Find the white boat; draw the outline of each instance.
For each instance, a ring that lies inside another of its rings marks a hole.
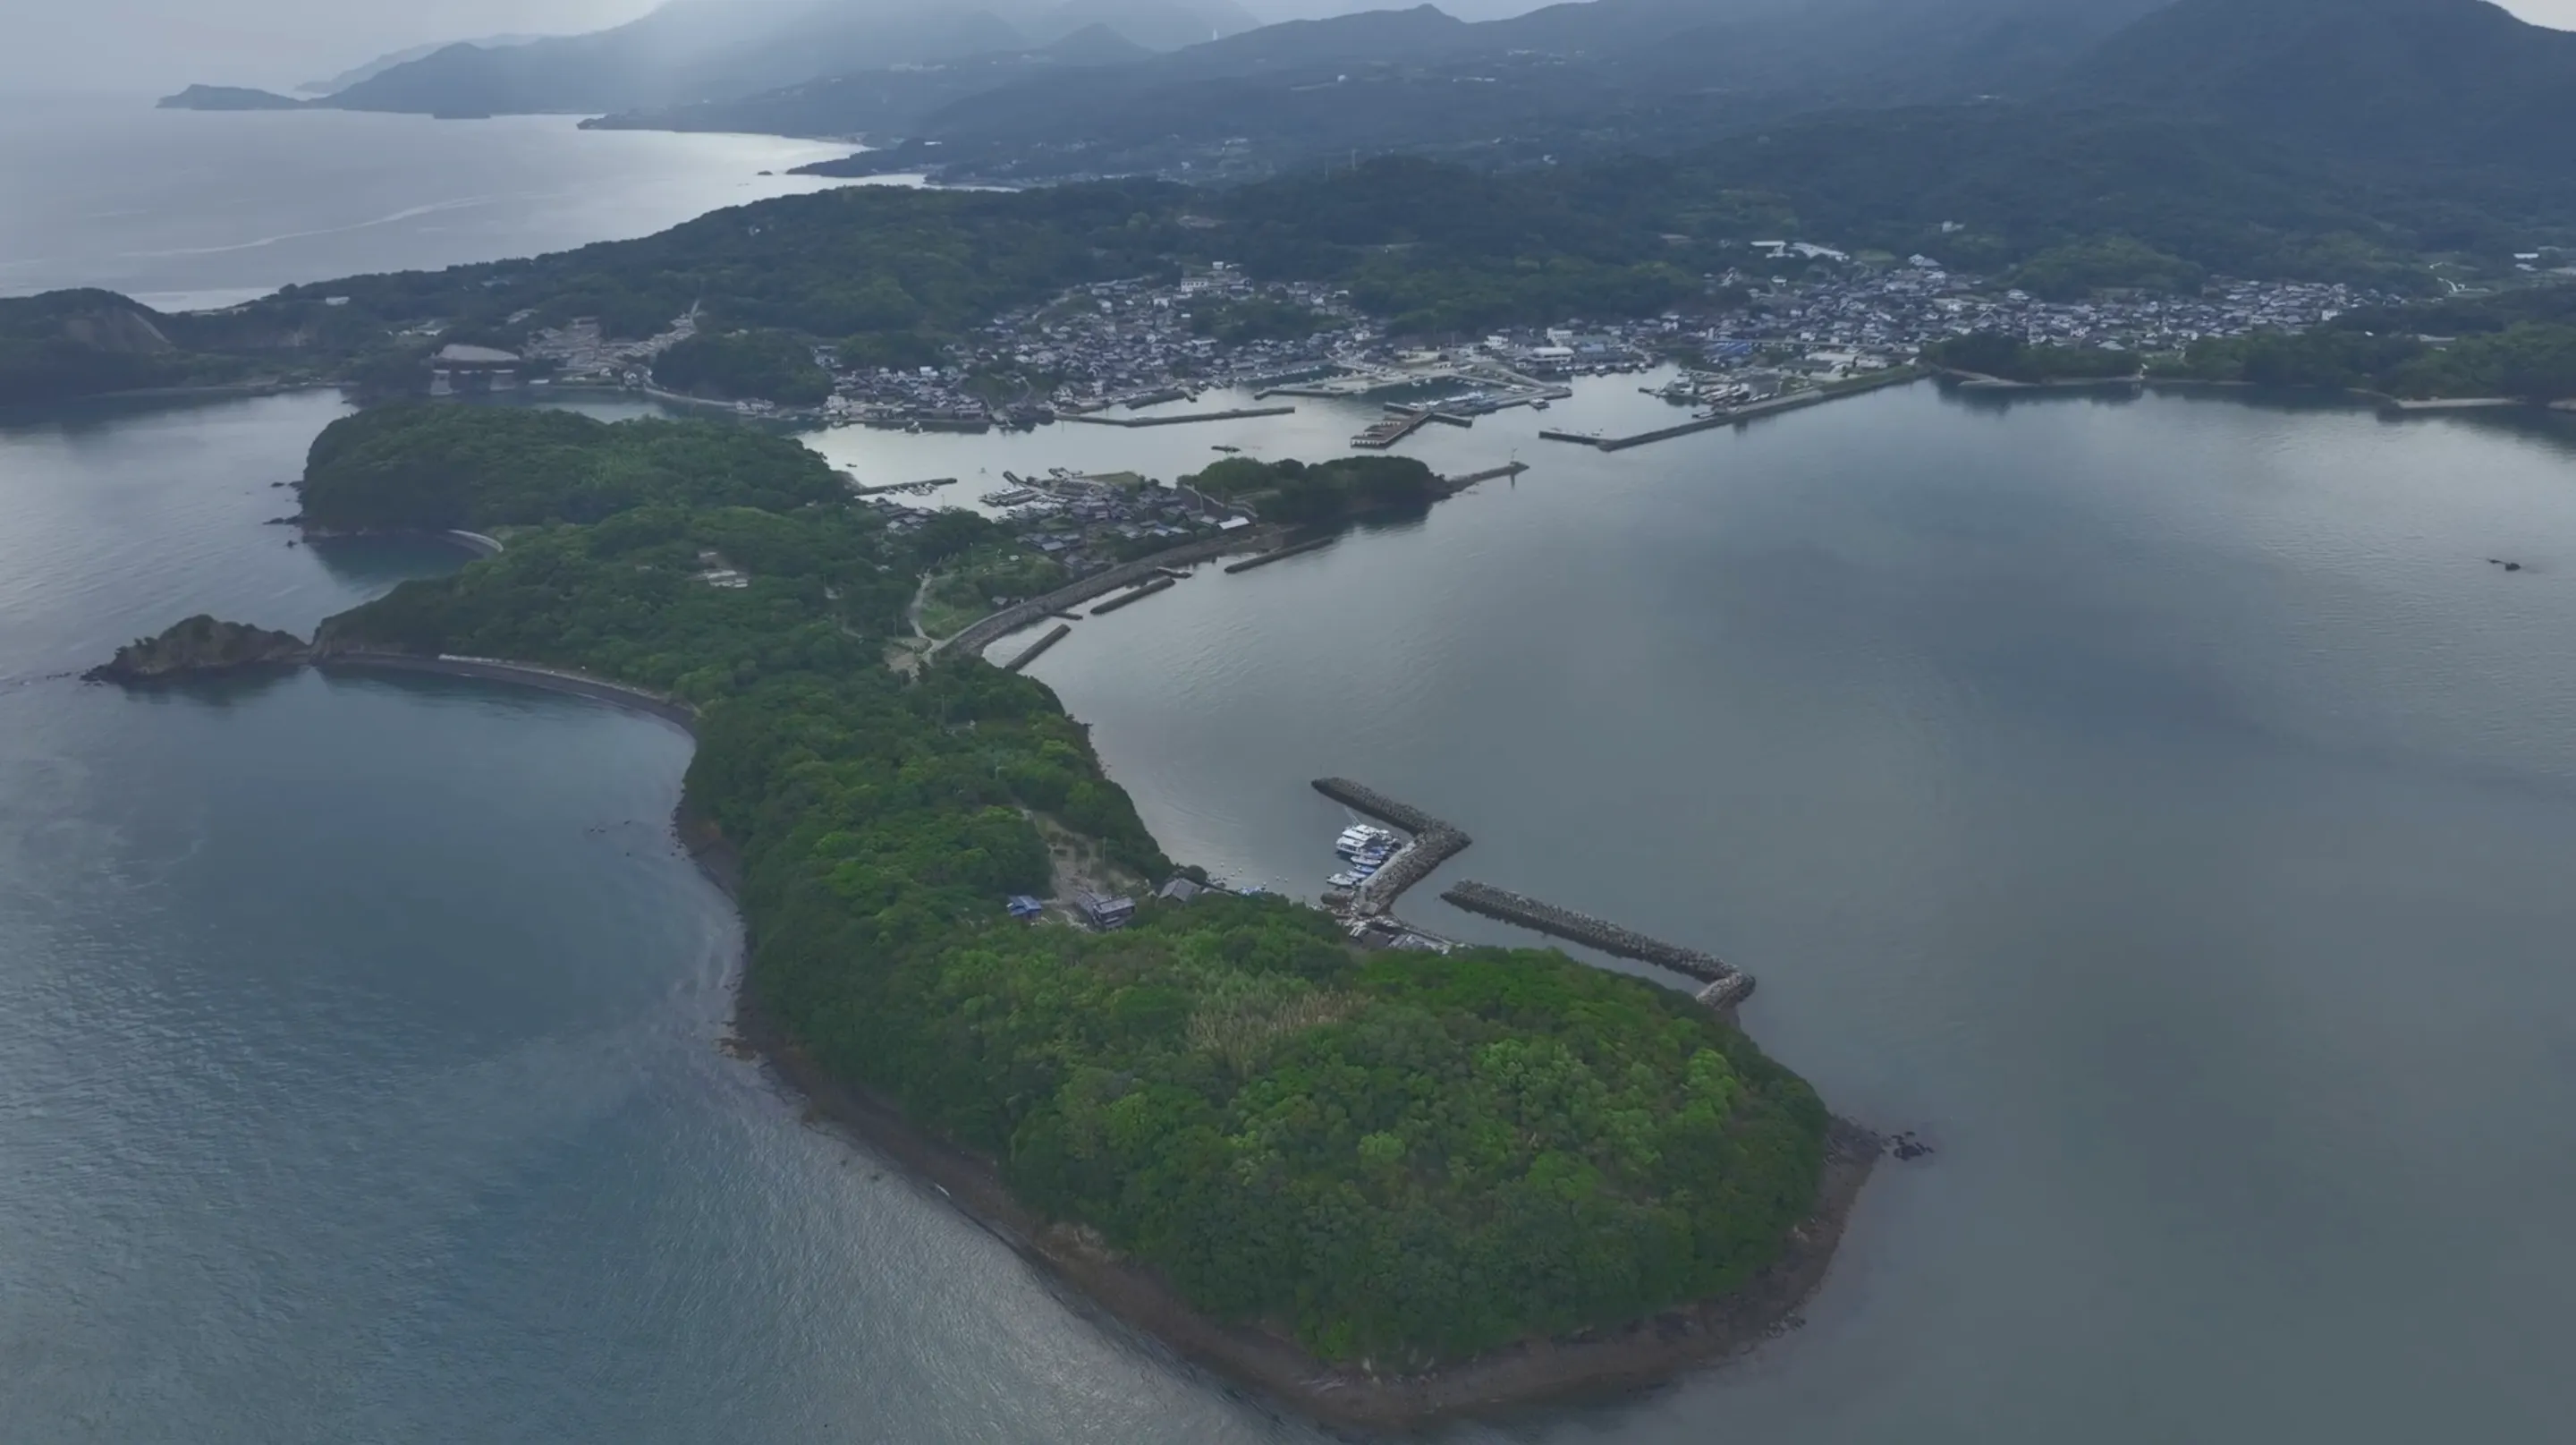
[[[1345,872],[1331,875],[1326,881],[1328,888],[1342,890],[1354,889],[1367,880],[1362,876],[1352,872]]]

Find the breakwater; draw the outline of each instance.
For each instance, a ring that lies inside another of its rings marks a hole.
[[[1900,367],[1869,377],[1793,393],[1733,408],[1721,409],[1685,422],[1623,437],[1550,429],[1539,432],[1541,439],[1587,445],[1608,453],[1620,451],[1710,430],[1746,423],[1763,417],[1788,412],[1917,380],[1924,374],[1915,367]]]
[[[1060,623],[1005,664],[1003,670],[1016,673],[1020,671],[1071,632],[1072,628],[1069,624]]]
[[[1316,791],[1347,807],[1410,833],[1408,844],[1354,892],[1353,911],[1363,916],[1382,915],[1402,894],[1473,843],[1461,828],[1346,778],[1330,777],[1312,781]]]
[[[1657,940],[1604,920],[1469,880],[1444,891],[1442,898],[1458,908],[1598,949],[1604,953],[1639,960],[1701,980],[1706,985],[1698,998],[1713,1008],[1728,1008],[1753,993],[1754,978],[1706,953]]]
[[[1453,496],[1471,486],[1483,481],[1516,476],[1529,470],[1529,464],[1514,461],[1507,464],[1461,475],[1438,477],[1435,484],[1446,494]]]
[[[1130,417],[1113,417],[1096,414],[1059,413],[1059,421],[1127,428],[1143,428],[1288,415],[1296,411],[1295,407],[1282,405],[1160,416]]]
[[[1090,616],[1097,617],[1114,612],[1177,585],[1175,579],[1168,575],[1157,575],[1128,592],[1103,603],[1091,609]]]
[[[997,611],[933,647],[933,655],[955,650],[974,656],[997,640],[1028,625],[1159,574],[1164,568],[1207,560],[1226,553],[1259,549],[1277,535],[1252,527],[1187,543],[1137,560],[1115,566],[1041,596]]]
[[[1295,556],[1313,552],[1330,545],[1336,538],[1327,536],[1276,549],[1257,556],[1226,565],[1223,570],[1229,575],[1244,572]]]

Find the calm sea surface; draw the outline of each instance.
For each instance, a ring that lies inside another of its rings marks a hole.
[[[847,153],[851,147],[766,137],[579,131],[575,117],[504,117],[476,122],[324,111],[226,114],[154,111],[149,97],[0,99],[0,297],[84,285],[120,290],[166,310],[229,305],[297,281],[524,256],[653,232],[720,207],[845,183],[783,174],[794,165]]]
[[[1346,771],[1464,823],[1479,841],[1452,869],[1719,950],[1762,977],[1748,1025],[1848,1113],[1927,1134],[1941,1152],[1881,1174],[1805,1327],[1735,1364],[1638,1397],[1449,1432],[1461,1440],[1979,1442],[2540,1439],[2564,1417],[2576,1281],[2576,893],[2576,448],[2542,431],[2176,399],[1973,404],[1920,387],[1618,457],[1536,442],[1535,425],[1656,415],[1620,381],[1557,410],[1428,435],[1427,454],[1454,470],[1522,453],[1538,470],[1320,553],[1087,622],[1041,663],[1171,850],[1244,880],[1310,892],[1337,817],[1305,780]],[[1316,1438],[1067,1306],[1012,1255],[720,1051],[737,928],[667,832],[688,742],[660,724],[571,700],[473,686],[318,679],[134,697],[60,675],[191,609],[295,628],[453,558],[433,549],[287,549],[275,489],[338,403],[299,396],[0,430],[0,1437],[50,1441],[1273,1441]],[[1128,434],[1084,427],[988,440],[835,432],[817,442],[873,480],[1121,460],[1167,476],[1231,446],[1312,453],[1366,414],[1313,405],[1273,422]],[[1409,911],[1460,935],[1509,937],[1422,892]]]

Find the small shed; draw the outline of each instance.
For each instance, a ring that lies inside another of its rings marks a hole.
[[[1176,876],[1158,890],[1157,897],[1164,901],[1188,904],[1206,890],[1204,886],[1185,876]]]
[[[1015,895],[1009,898],[1006,906],[1010,916],[1016,919],[1033,919],[1040,916],[1044,910],[1044,905],[1039,899],[1025,895]]]

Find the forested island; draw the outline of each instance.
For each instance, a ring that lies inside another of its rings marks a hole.
[[[864,1092],[931,1140],[985,1161],[1016,1207],[1045,1222],[1038,1250],[1080,1280],[1113,1269],[1171,1302],[1150,1324],[1328,1415],[1389,1422],[1443,1409],[1442,1379],[1472,1376],[1479,1399],[1572,1385],[1564,1366],[1515,1375],[1526,1343],[1594,1332],[1582,1379],[1624,1378],[1723,1348],[1765,1320],[1692,1310],[1746,1290],[1784,1311],[1820,1271],[1857,1175],[1847,1163],[1827,1191],[1830,1118],[1811,1089],[1691,997],[1540,950],[1462,949],[1446,957],[1358,951],[1325,913],[1280,899],[1213,892],[1165,903],[1146,887],[1178,874],[1047,688],[966,656],[899,673],[884,662],[917,583],[955,541],[893,534],[814,453],[728,423],[592,420],[559,412],[408,405],[339,419],[315,441],[300,487],[308,523],[336,530],[466,527],[506,538],[506,552],[327,620],[311,647],[322,664],[459,655],[577,670],[693,708],[699,746],[684,787],[690,834],[734,859],[749,939],[744,1005],[819,1082]],[[1133,926],[1113,934],[1013,920],[1007,898],[1063,896],[1069,868],[1144,896]],[[1404,465],[1219,464],[1245,489],[1299,499],[1402,484]]]

